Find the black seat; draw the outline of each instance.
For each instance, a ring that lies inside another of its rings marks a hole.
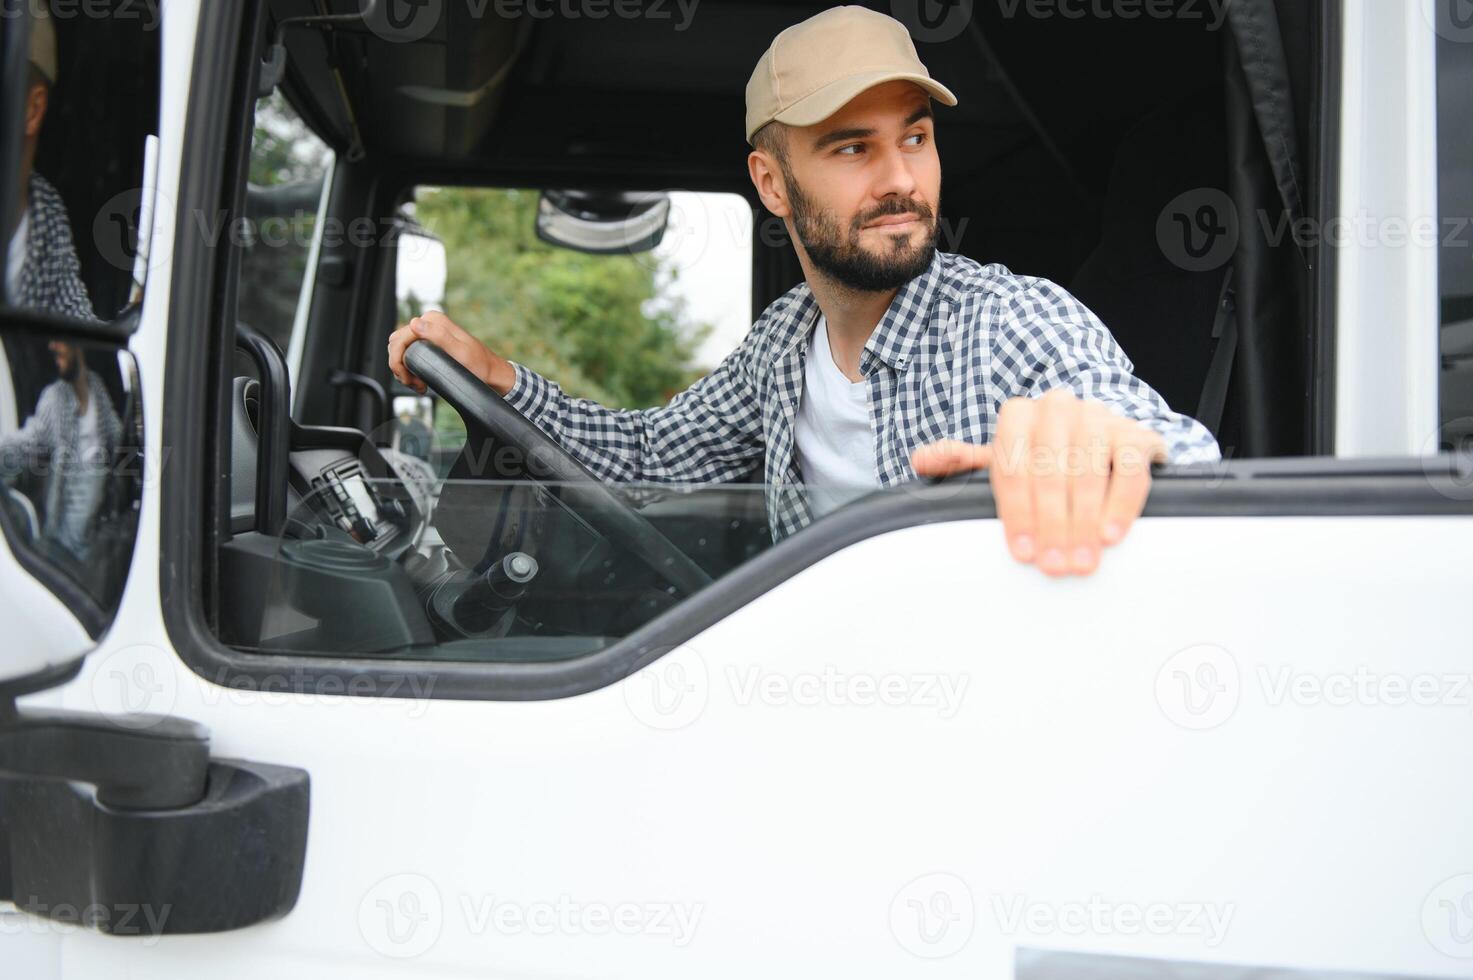
[[[1174,410],[1193,414],[1201,396],[1214,351],[1212,331],[1228,266],[1204,272],[1189,271],[1172,262],[1158,242],[1157,224],[1165,208],[1180,195],[1196,189],[1227,189],[1227,158],[1221,89],[1209,88],[1190,93],[1147,115],[1125,135],[1117,153],[1105,200],[1100,243],[1076,272],[1070,290],[1104,321],[1134,363],[1137,375],[1158,391]]]

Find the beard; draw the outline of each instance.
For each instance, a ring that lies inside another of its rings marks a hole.
[[[58,373],[62,381],[71,382],[76,381],[80,371],[79,357],[73,356],[67,358],[64,362],[58,364]]]
[[[813,203],[789,173],[785,174],[797,236],[815,267],[843,286],[859,292],[888,292],[896,289],[927,271],[934,255],[938,231],[935,211],[926,204],[909,200],[892,199],[852,220],[846,234],[842,232],[838,217]],[[865,249],[859,242],[860,228],[884,216],[914,214],[928,228],[924,239],[917,245],[909,244],[909,236],[897,234],[877,253]]]

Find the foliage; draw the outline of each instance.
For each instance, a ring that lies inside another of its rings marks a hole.
[[[668,286],[675,273],[651,256],[590,255],[548,245],[535,236],[538,192],[512,189],[425,188],[416,195],[415,219],[445,244],[447,256],[445,313],[497,352],[557,381],[568,393],[620,409],[659,406],[696,379],[695,354],[710,327],[691,323],[680,298],[671,296]]]
[[[669,288],[677,272],[651,255],[589,255],[544,244],[534,233],[538,192],[512,189],[422,188],[410,210],[421,225],[444,243],[446,252],[445,312],[493,349],[558,382],[570,395],[592,399],[614,409],[660,406],[699,377],[694,356],[711,327],[691,322],[681,299]],[[286,345],[305,272],[307,250],[316,220],[315,212],[286,215],[290,230],[287,243],[256,242],[244,250],[239,317]],[[258,103],[248,181],[258,189],[322,178],[331,154],[278,93]],[[400,308],[401,322],[422,311],[423,303],[411,294]],[[459,420],[437,414],[436,425],[459,429]]]

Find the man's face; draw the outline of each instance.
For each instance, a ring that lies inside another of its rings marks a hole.
[[[936,245],[941,177],[929,97],[913,83],[896,81],[867,90],[834,115],[816,126],[788,129],[785,178],[789,214],[795,233],[814,266],[841,284],[856,290],[878,292],[893,290],[926,271]]]
[[[81,351],[76,345],[52,340],[48,345],[57,367],[61,379],[69,382],[75,380],[79,370],[81,358]]]

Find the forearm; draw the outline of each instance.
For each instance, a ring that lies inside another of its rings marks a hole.
[[[614,410],[590,400],[570,397],[558,384],[517,363],[515,380],[506,400],[603,480],[621,482],[688,483],[727,482],[748,471],[761,449],[752,423],[756,415],[731,404],[730,378],[712,375],[675,398],[668,407],[642,410]]]

